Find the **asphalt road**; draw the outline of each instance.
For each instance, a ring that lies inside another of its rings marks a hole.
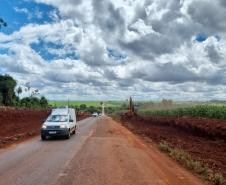
[[[37,136],[33,139],[6,149],[0,150],[0,185],[47,185],[51,184],[70,185],[149,185],[199,185],[204,184],[199,179],[177,165],[173,161],[157,150],[154,146],[150,146],[145,143],[119,124],[107,117],[100,118],[89,118],[78,122],[78,130],[76,135],[72,136],[70,140],[66,140],[62,139],[42,141]]]

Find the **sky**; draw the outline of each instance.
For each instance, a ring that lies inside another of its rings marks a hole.
[[[159,100],[163,98],[188,101],[197,100],[226,99],[226,0],[220,0],[84,0],[0,0],[0,18],[4,19],[9,26],[0,29],[0,74],[9,74],[17,80],[19,86],[24,87],[28,81],[33,89],[39,89],[40,94],[52,100],[64,100],[68,99],[79,100],[123,100],[131,96],[138,100]],[[22,96],[27,96],[25,91]]]

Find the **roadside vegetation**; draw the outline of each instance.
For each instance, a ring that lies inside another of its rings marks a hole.
[[[125,103],[122,101],[107,101],[103,102],[99,101],[49,101],[49,103],[51,107],[68,106],[68,105],[71,107],[76,109],[78,113],[79,112],[84,112],[91,113],[95,112],[100,113],[102,112],[102,108],[101,103],[104,103],[105,107],[105,113],[107,114],[111,114],[117,111],[122,109],[122,107],[126,107]]]
[[[87,107],[93,106],[94,107],[100,107],[100,103],[102,102],[98,101],[71,101],[67,102],[69,101],[57,100],[59,101],[50,100],[49,103],[52,106],[67,106],[69,102],[70,107],[71,106],[76,106],[78,107],[82,105],[83,106],[85,105]],[[103,103],[106,105],[104,106],[109,107],[117,107],[122,106],[120,105],[124,102],[120,101],[107,101]]]
[[[188,153],[181,149],[174,148],[170,146],[169,145],[169,144],[165,142],[161,142],[159,145],[159,149],[170,156],[171,157],[181,164],[186,168],[200,175],[201,177],[210,182],[214,185],[226,185],[226,180],[221,173],[217,172],[215,172],[208,167],[208,166],[204,164],[199,161],[194,160]]]
[[[48,107],[48,103],[47,99],[43,96],[41,98],[37,97],[34,96],[34,94],[27,97],[20,98],[20,94],[22,93],[22,89],[21,87],[17,87],[17,83],[15,79],[8,75],[0,75],[0,106],[22,107],[27,108],[46,108]]]

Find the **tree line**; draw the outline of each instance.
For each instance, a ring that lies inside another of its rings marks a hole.
[[[22,93],[22,88],[20,87],[19,86],[16,90],[17,84],[16,80],[12,77],[8,75],[0,75],[0,105],[5,106],[23,107],[32,108],[46,108],[48,107],[48,103],[47,99],[43,96],[40,98],[32,96],[26,97],[20,99],[19,95]]]
[[[76,105],[70,105],[69,103],[69,107],[73,108],[78,112],[82,112],[91,113],[91,114],[95,112],[99,114],[100,113],[102,112],[102,107],[100,106],[87,106],[86,104]],[[121,107],[112,107],[106,106],[105,109],[105,113],[108,114],[112,114],[116,111],[121,110]],[[54,106],[52,107],[56,107],[58,106]],[[123,109],[125,109],[124,107]]]

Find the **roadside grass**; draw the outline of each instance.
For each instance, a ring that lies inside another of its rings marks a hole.
[[[184,150],[170,147],[167,142],[161,142],[159,145],[159,149],[177,161],[185,167],[190,170],[198,174],[203,178],[208,181],[213,185],[226,185],[226,180],[221,173],[214,172],[213,170],[209,169],[207,165],[203,164],[200,162],[192,159],[191,155],[190,155],[186,152]]]

